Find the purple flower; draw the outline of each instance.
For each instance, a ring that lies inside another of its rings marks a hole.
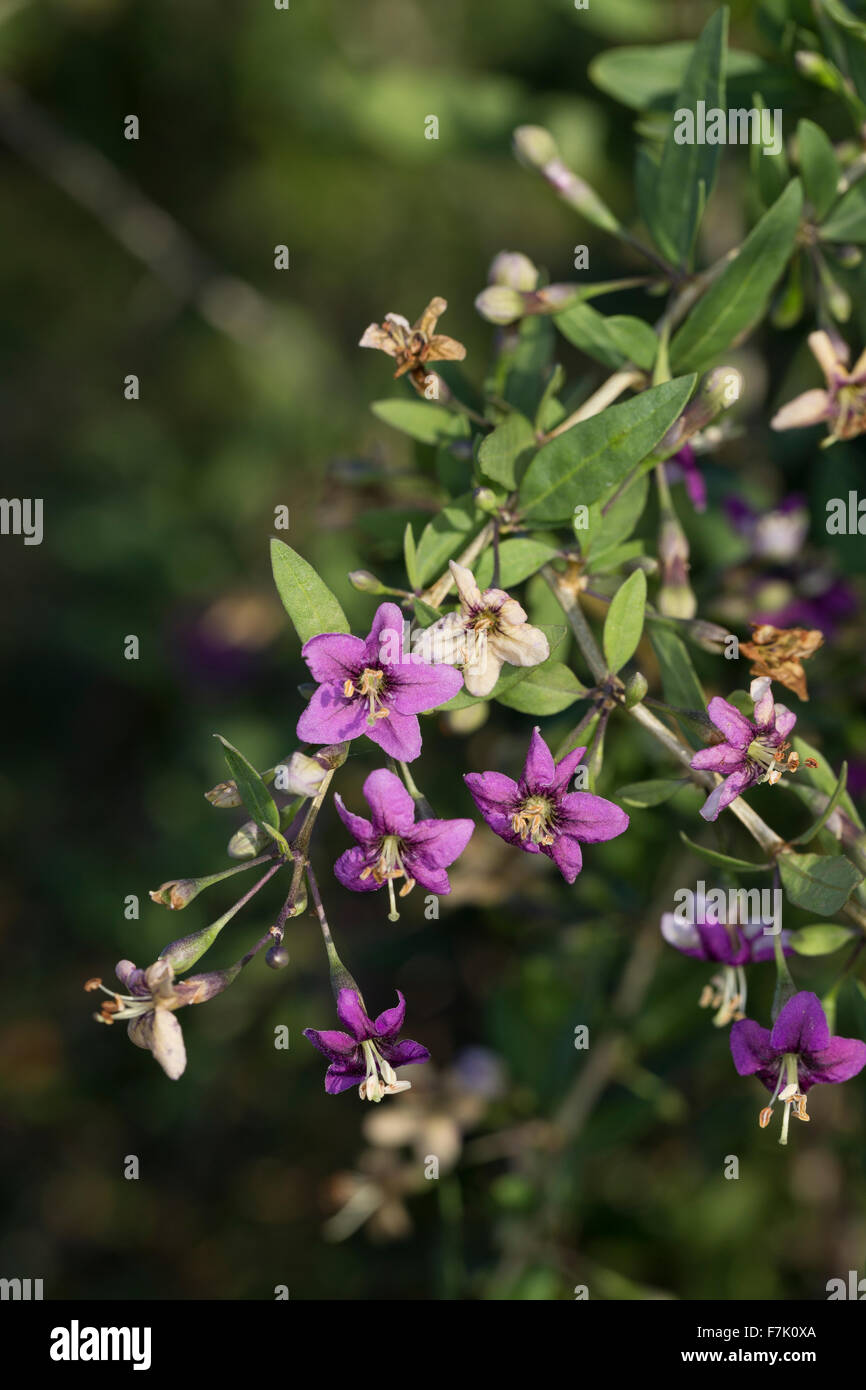
[[[464,779],[483,817],[492,830],[503,839],[529,853],[543,853],[554,860],[567,882],[573,883],[582,866],[580,842],[593,843],[609,840],[623,833],[629,824],[629,818],[615,803],[582,791],[568,793],[567,788],[570,777],[586,752],[585,748],[575,749],[556,764],[537,726],[533,732],[522,776],[519,783],[496,771],[465,775]]]
[[[413,761],[421,752],[421,737],[417,714],[431,709],[449,700],[462,687],[462,676],[450,666],[429,666],[403,646],[403,615],[395,603],[380,604],[367,640],[344,634],[319,634],[306,642],[301,652],[319,686],[297,724],[298,738],[317,744],[336,743],[367,735],[388,754],[402,761]]]
[[[815,1084],[836,1084],[852,1078],[866,1065],[866,1044],[859,1040],[831,1036],[825,1013],[815,993],[803,991],[794,995],[782,1008],[771,1031],[748,1019],[737,1022],[731,1030],[730,1041],[734,1064],[739,1075],[756,1074],[772,1095],[771,1103],[760,1114],[761,1127],[768,1125],[776,1098],[786,1103],[781,1142],[786,1143],[791,1106],[798,1118],[807,1121],[805,1094]]]
[[[696,461],[695,450],[691,443],[686,443],[666,462],[666,471],[670,482],[683,481],[690,500],[695,510],[702,513],[706,510],[707,498],[706,484],[699,466]]]
[[[774,935],[771,922],[735,923],[723,924],[708,911],[705,920],[683,923],[676,912],[663,914],[660,925],[663,938],[673,947],[691,958],[717,963],[722,967],[704,988],[699,1001],[702,1008],[711,1007],[716,1011],[713,1020],[715,1026],[722,1027],[734,1020],[743,1018],[747,996],[744,965],[774,959]],[[779,934],[784,955],[791,955],[790,933],[784,930]]]
[[[358,1084],[360,1098],[378,1102],[387,1094],[394,1094],[410,1088],[411,1082],[397,1079],[394,1069],[399,1066],[428,1061],[430,1054],[425,1047],[409,1039],[397,1040],[405,1015],[405,997],[397,990],[399,1005],[382,1013],[373,1021],[367,1016],[359,992],[349,988],[339,990],[336,1013],[349,1032],[305,1029],[303,1035],[330,1061],[324,1086],[328,1094],[337,1094]]]
[[[334,874],[344,886],[356,892],[376,891],[387,883],[391,902],[391,920],[397,920],[393,881],[402,877],[406,880],[400,890],[400,897],[406,896],[416,882],[434,894],[450,893],[450,884],[445,868],[456,860],[465,848],[474,829],[474,822],[468,819],[445,820],[432,818],[415,822],[415,803],[399,778],[389,770],[380,769],[367,776],[363,790],[372,813],[371,821],[347,811],[339,794],[334,799],[339,815],[360,846],[346,851],[335,864]]]
[[[769,677],[760,677],[751,682],[750,693],[754,703],[754,718],[751,722],[726,700],[716,696],[709,702],[708,711],[712,723],[724,736],[724,740],[697,752],[691,761],[691,768],[716,772],[725,778],[709,795],[700,812],[704,820],[715,821],[720,812],[748,788],[764,781],[773,784],[779,780],[784,769],[796,770],[796,754],[786,755],[787,738],[796,722],[796,716],[781,704],[774,704]]]

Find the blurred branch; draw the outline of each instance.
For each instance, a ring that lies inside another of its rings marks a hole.
[[[0,78],[0,137],[18,155],[100,221],[109,235],[142,263],[183,303],[192,303],[208,324],[243,345],[266,341],[277,327],[277,316],[271,305],[248,283],[219,269],[173,218],[126,178],[102,153],[80,139],[68,135],[19,86]]]

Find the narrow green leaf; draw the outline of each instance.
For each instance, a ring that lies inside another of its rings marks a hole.
[[[538,540],[531,538],[516,538],[503,542],[500,546],[500,587],[508,589],[522,582],[535,573],[557,553],[560,547],[554,542]],[[491,586],[493,575],[493,550],[487,550],[481,555],[475,570],[475,576],[481,590]]]
[[[409,585],[414,590],[421,587],[421,581],[418,576],[416,546],[411,522],[407,522],[404,534],[404,558]]]
[[[519,498],[524,517],[535,523],[569,521],[577,504],[589,506],[626,477],[633,467],[648,455],[681,413],[694,387],[695,377],[687,376],[652,388],[628,401],[611,407],[572,428],[543,446],[531,462],[520,487]]]
[[[585,688],[570,669],[561,663],[550,660],[537,667],[530,668],[524,679],[517,682],[503,692],[495,695],[499,703],[523,713],[544,716],[561,712],[587,693]]]
[[[698,142],[678,143],[679,123],[675,120],[667,136],[659,168],[656,219],[660,250],[676,265],[685,266],[689,263],[701,214],[714,185],[721,149],[719,145]],[[727,8],[720,8],[709,20],[695,46],[675,103],[675,110],[687,110],[695,117],[699,101],[705,101],[707,110],[725,108],[725,60],[728,13]]]
[[[797,735],[793,740],[793,746],[800,758],[800,768],[799,777],[806,776],[811,783],[826,796],[833,797],[837,784],[837,777],[822,752]],[[863,821],[849,793],[845,789],[841,797],[841,804],[843,809],[860,829],[864,828]],[[809,759],[817,765],[813,767],[805,766]]]
[[[797,128],[800,169],[806,195],[812,205],[819,220],[826,216],[836,199],[841,169],[832,143],[822,128],[808,119],[801,119]]]
[[[429,403],[396,398],[373,402],[370,408],[375,416],[387,424],[424,444],[439,444],[453,438],[468,435],[469,429],[464,417],[450,412],[443,407]]]
[[[623,786],[616,791],[616,799],[630,806],[646,809],[665,803],[691,782],[686,778],[679,779],[652,779]]]
[[[851,929],[835,923],[814,923],[796,930],[790,934],[790,944],[797,953],[804,956],[822,956],[834,953],[851,940],[854,934]]]
[[[633,655],[640,641],[643,629],[646,600],[646,576],[642,570],[635,570],[616,592],[608,608],[603,631],[603,648],[608,667],[612,674],[616,674]]]
[[[467,493],[451,502],[424,528],[416,547],[416,560],[419,585],[426,585],[443,570],[448,560],[460,549],[466,545],[472,534],[480,525],[472,493]]]
[[[827,805],[815,823],[805,832],[790,842],[797,844],[807,844],[815,837],[832,815],[845,791],[847,780],[848,764],[844,762],[834,790]]]
[[[613,502],[613,491],[608,499],[601,499],[589,508],[589,526],[584,530],[576,530],[575,534],[580,542],[583,554],[592,558],[628,539],[631,535],[645,508],[649,487],[648,475],[640,475],[624,489],[620,496]]]
[[[641,111],[664,104],[669,107],[675,94],[681,86],[696,46],[691,41],[677,41],[672,43],[649,45],[626,45],[608,48],[591,62],[588,73],[595,85],[619,102]],[[734,77],[741,80],[738,89],[744,95],[758,86],[768,89],[763,76],[770,70],[756,54],[729,48],[727,56],[728,86]]]
[[[511,492],[516,487],[520,477],[537,446],[536,436],[532,423],[515,410],[483,440],[478,451],[478,463],[484,474]]]
[[[648,627],[649,637],[660,666],[665,701],[672,706],[688,710],[705,709],[707,702],[686,646],[675,632],[663,627],[653,625]],[[688,725],[684,730],[685,736],[695,748],[703,746],[703,741]]]
[[[699,845],[687,837],[684,832],[680,831],[680,838],[685,845],[697,854],[709,862],[722,866],[734,869],[741,873],[750,872],[767,872],[772,866],[768,863],[754,864],[708,847]]]
[[[659,344],[657,335],[650,325],[638,317],[626,315],[613,315],[606,318],[606,327],[609,337],[619,349],[624,358],[633,362],[644,371],[651,371],[658,351]]]
[[[626,363],[627,355],[608,330],[608,320],[604,315],[586,303],[578,302],[553,317],[555,325],[565,338],[580,350],[611,369],[619,369]]]
[[[676,371],[702,369],[754,327],[763,316],[774,286],[782,274],[794,247],[803,202],[802,187],[795,179],[777,201],[764,215],[746,239],[737,256],[697,304],[675,336],[671,348],[671,361]]]
[[[275,584],[282,602],[294,625],[302,644],[314,636],[324,633],[349,633],[350,626],[340,604],[309,563],[282,541],[274,538],[271,542],[271,560]]]
[[[786,853],[779,856],[778,863],[783,886],[792,903],[823,916],[830,916],[842,907],[861,876],[850,860],[843,856]]]
[[[280,822],[279,811],[261,776],[242,754],[221,735],[214,735],[223,745],[226,761],[244,805],[257,824],[263,829],[279,827]]]
[[[866,186],[862,181],[857,183],[844,194],[820,229],[820,235],[823,240],[841,243],[853,242],[859,244],[866,243]]]

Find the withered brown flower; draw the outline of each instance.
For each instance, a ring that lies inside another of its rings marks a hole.
[[[769,624],[751,624],[753,641],[740,644],[740,652],[752,662],[750,673],[755,676],[768,676],[791,690],[803,701],[809,700],[804,669],[801,662],[812,656],[823,643],[823,633],[819,630],[810,630],[799,628],[779,629]]]
[[[466,350],[464,345],[445,335],[435,333],[436,324],[447,308],[446,299],[434,296],[414,325],[410,325],[406,317],[388,312],[382,325],[374,323],[367,326],[358,346],[380,350],[395,359],[397,368],[394,374],[396,378],[408,373],[418,393],[424,394],[428,375],[425,369],[427,362],[448,360],[459,361],[465,358]]]

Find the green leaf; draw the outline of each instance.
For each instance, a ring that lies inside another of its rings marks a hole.
[[[793,931],[790,935],[790,944],[797,953],[804,956],[820,956],[832,954],[846,944],[854,935],[853,930],[835,923],[814,923]]]
[[[830,17],[842,28],[862,42],[866,40],[866,24],[850,11],[842,0],[821,0],[823,8]]]
[[[446,711],[459,710],[494,699],[498,699],[515,685],[528,678],[530,671],[542,668],[517,668],[505,663],[499,678],[490,695],[481,697],[472,696],[464,689],[436,709]],[[562,644],[567,634],[567,628],[561,624],[550,624],[543,622],[536,624],[547,636],[551,657]]]
[[[836,199],[841,169],[832,143],[822,128],[808,119],[801,119],[798,124],[797,133],[800,169],[806,195],[812,205],[819,220],[826,216]]]
[[[668,98],[672,98],[681,86],[695,47],[694,43],[686,41],[654,45],[629,45],[610,48],[594,59],[588,69],[591,80],[601,89],[618,101],[639,110],[658,106]],[[757,84],[765,89],[767,85],[762,79],[768,68],[757,55],[729,48],[727,56],[727,69],[729,84],[732,77],[745,79],[745,90],[751,92]]]
[[[837,778],[830,765],[819,750],[811,745],[799,735],[793,738],[793,749],[799,754],[801,767],[798,776],[804,776],[825,795],[832,798],[837,785]],[[864,828],[862,818],[846,789],[841,795],[841,804],[843,809],[860,829]],[[806,767],[807,760],[815,761],[816,767]]]
[[[609,496],[592,505],[589,510],[589,524],[586,530],[575,530],[583,555],[594,557],[628,539],[645,509],[650,480],[646,474],[637,477],[623,491],[616,501],[612,500],[616,489],[612,490]]]
[[[469,435],[469,426],[463,417],[452,413],[443,407],[423,402],[396,398],[383,400],[372,403],[371,408],[373,414],[385,423],[424,444],[439,444],[453,438]]]
[[[671,361],[676,371],[702,369],[754,327],[763,316],[774,286],[780,277],[794,247],[803,202],[802,187],[795,179],[777,201],[764,215],[746,239],[737,256],[697,304],[675,336],[671,348]]]
[[[764,142],[764,125],[762,113],[768,109],[760,93],[754,93],[752,107],[758,115],[758,139],[753,141],[750,146],[750,163],[752,178],[756,182],[762,204],[767,207],[776,201],[790,181],[790,170],[783,144],[778,152],[774,152],[771,143]]]
[[[699,845],[688,838],[684,832],[680,831],[680,838],[685,845],[697,854],[709,862],[722,866],[734,869],[741,873],[750,872],[765,872],[771,868],[770,863],[763,863],[755,864],[723,853],[708,847]]]
[[[659,341],[654,329],[647,323],[638,317],[626,315],[614,315],[606,318],[606,327],[609,337],[622,354],[624,358],[633,362],[644,371],[651,371],[658,351]]]
[[[529,538],[517,538],[503,542],[500,546],[500,587],[507,589],[520,583],[535,573],[559,551],[557,543]],[[493,550],[487,550],[481,557],[475,569],[475,576],[481,590],[490,587],[493,576]]]
[[[448,560],[467,543],[471,535],[478,526],[478,517],[472,493],[467,493],[448,504],[441,511],[424,529],[417,544],[416,559],[419,585],[426,585],[443,570]]]
[[[617,800],[634,807],[645,809],[665,803],[690,783],[688,777],[679,779],[653,779],[626,785],[618,789],[616,793]]]
[[[544,716],[561,712],[587,693],[586,689],[568,667],[559,662],[549,660],[537,667],[530,668],[525,677],[495,697],[501,704],[523,713]]]
[[[404,533],[404,557],[407,575],[410,587],[414,590],[421,587],[421,582],[418,576],[416,546],[411,522],[407,522]]]
[[[858,182],[844,194],[828,218],[820,228],[820,235],[823,240],[844,243],[851,242],[861,244],[866,243],[866,185],[862,182]]]
[[[350,633],[350,625],[338,601],[310,564],[282,541],[274,538],[271,542],[271,560],[274,579],[281,600],[294,625],[302,644],[314,636],[324,633]]]
[[[715,181],[721,146],[707,143],[676,143],[677,125],[675,120],[667,136],[659,168],[656,202],[656,227],[660,235],[659,248],[675,265],[686,266],[690,261],[700,218]],[[725,107],[725,60],[728,12],[721,7],[709,20],[695,46],[675,104],[676,110],[685,109],[695,114],[699,100],[705,100],[707,110]]]
[[[532,423],[518,412],[514,411],[483,440],[478,451],[478,463],[484,474],[510,491],[514,489],[532,454],[537,448],[536,436]]]
[[[643,629],[646,600],[646,576],[642,570],[635,570],[616,592],[608,608],[603,631],[603,648],[608,667],[612,674],[616,674],[633,655],[640,641]]]
[[[707,702],[686,646],[674,631],[653,624],[649,629],[650,640],[660,666],[665,701],[672,706],[690,710],[705,709]],[[703,746],[703,742],[688,725],[683,732],[695,748]]]
[[[597,415],[577,424],[542,447],[530,464],[520,488],[519,498],[524,517],[536,522],[558,522],[570,519],[576,504],[590,505],[624,479],[635,465],[648,455],[681,413],[694,387],[695,377],[689,376],[656,386],[628,401],[608,408]]]
[[[842,907],[861,876],[852,863],[844,856],[825,856],[814,854],[785,853],[779,856],[778,863],[783,886],[792,903],[823,916],[830,916]]]
[[[810,842],[818,833],[831,816],[845,791],[847,780],[848,764],[844,762],[836,785],[826,807],[817,820],[810,828],[790,842],[797,844],[805,844]]]
[[[280,822],[279,810],[261,776],[242,754],[220,734],[214,735],[223,745],[226,761],[244,805],[257,824],[263,829],[278,829]]]
[[[579,301],[555,316],[553,322],[565,338],[580,350],[611,369],[619,369],[626,363],[627,355],[609,331],[607,318],[588,304]]]

